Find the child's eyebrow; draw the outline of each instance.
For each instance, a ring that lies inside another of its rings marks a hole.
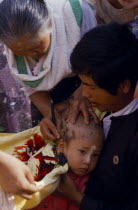
[[[98,149],[94,150],[94,152],[99,153],[102,151],[100,150],[96,150]]]
[[[87,149],[91,147],[85,146],[84,147],[84,148],[88,148]]]
[[[94,152],[99,152],[100,154],[101,150],[97,148],[96,148],[95,147]],[[89,149],[91,148],[87,146],[83,146],[83,149]]]

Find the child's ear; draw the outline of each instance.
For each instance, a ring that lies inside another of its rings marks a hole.
[[[65,143],[63,139],[60,139],[58,142],[58,150],[62,153],[64,153],[64,145]]]

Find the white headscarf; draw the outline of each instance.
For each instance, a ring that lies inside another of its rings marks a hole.
[[[46,0],[48,11],[53,15],[52,22],[53,26],[51,34],[51,42],[49,51],[48,55],[44,55],[39,61],[38,63],[35,63],[35,67],[33,69],[35,75],[32,75],[31,67],[34,62],[33,59],[20,56],[15,56],[11,51],[11,50],[5,47],[6,54],[9,66],[12,74],[24,87],[28,96],[35,92],[39,91],[43,91],[50,90],[64,78],[68,77],[72,75],[72,71],[71,71],[69,58],[72,51],[75,46],[80,39],[80,27],[79,23],[81,22],[81,18],[83,18],[82,0]],[[93,14],[93,12],[91,9],[91,15],[92,21],[90,25],[90,29],[96,26],[96,20]]]

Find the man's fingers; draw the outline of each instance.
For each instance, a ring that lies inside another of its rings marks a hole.
[[[91,115],[94,120],[95,123],[98,124],[100,123],[100,121],[95,113],[91,107],[89,110],[89,114]]]
[[[81,110],[83,114],[84,118],[84,120],[85,124],[89,124],[90,118],[89,117],[89,113],[85,105]]]
[[[75,123],[78,115],[78,111],[73,110],[72,109],[69,113],[68,117],[66,121],[67,122],[71,121],[73,124]]]
[[[77,109],[76,111],[74,110],[72,111],[71,122],[74,124],[76,122],[79,111]]]
[[[70,121],[74,124],[76,122],[79,111],[80,111],[78,105],[79,107],[79,105],[78,101],[73,101],[75,102],[70,105],[70,110],[69,115],[67,121],[68,123]]]
[[[68,116],[66,122],[69,122],[71,119],[72,113],[73,112],[69,111]]]

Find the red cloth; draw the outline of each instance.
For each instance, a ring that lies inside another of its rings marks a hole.
[[[66,198],[59,196],[53,195],[48,196],[46,199],[45,199],[36,207],[31,210],[60,210],[62,209],[65,210],[79,210],[79,206],[75,205],[73,202]],[[72,173],[68,173],[68,174],[74,181],[76,185],[82,193],[83,192],[84,192],[86,185],[86,183],[89,177],[89,174],[88,174],[84,176],[78,176]]]

